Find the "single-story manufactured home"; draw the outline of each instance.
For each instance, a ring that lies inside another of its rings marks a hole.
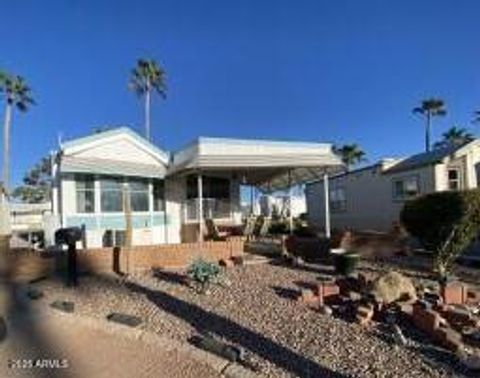
[[[199,138],[178,151],[171,153],[163,150],[128,128],[122,127],[62,143],[54,155],[52,200],[53,218],[48,239],[52,240],[53,231],[61,227],[79,226],[85,229],[85,243],[88,248],[122,244],[128,219],[132,226],[132,245],[143,245],[202,241],[205,233],[205,219],[210,218],[219,224],[234,225],[242,224],[240,189],[242,185],[253,186],[265,194],[315,180],[327,174],[334,174],[345,167],[333,152],[330,144],[298,142],[214,138]]]
[[[480,166],[480,140],[477,139],[463,145],[452,146],[436,149],[430,152],[417,154],[403,159],[384,159],[373,165],[332,176],[328,180],[326,189],[324,180],[306,184],[307,209],[309,220],[320,227],[325,224],[325,212],[330,213],[331,227],[337,229],[345,229],[387,231],[391,229],[392,224],[399,221],[399,214],[405,202],[420,195],[437,191],[470,189],[477,187],[479,182]],[[329,197],[326,202],[325,192]]]

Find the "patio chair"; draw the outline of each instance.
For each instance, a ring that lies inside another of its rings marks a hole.
[[[205,219],[208,235],[207,238],[211,240],[218,241],[225,241],[229,234],[228,232],[222,232],[218,230],[218,228],[213,219],[209,218]]]
[[[245,236],[248,238],[246,239],[251,239],[254,234],[255,227],[256,223],[256,217],[248,217],[246,220],[245,225],[243,231],[243,236]]]
[[[262,238],[262,237],[266,237],[268,235],[271,223],[271,219],[269,218],[264,217],[263,222],[260,228],[258,236]]]
[[[255,222],[254,227],[254,235],[259,238],[264,238],[268,233],[271,224],[271,220],[261,215],[262,216],[258,216]]]

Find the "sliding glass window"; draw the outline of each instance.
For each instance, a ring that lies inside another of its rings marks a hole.
[[[122,179],[118,178],[105,178],[100,181],[101,197],[101,212],[123,212],[123,184]]]
[[[93,175],[75,175],[76,193],[76,201],[77,213],[91,213],[95,212],[95,183]]]
[[[145,212],[149,211],[149,196],[148,181],[139,179],[133,179],[128,182],[129,188],[131,208],[133,212]]]

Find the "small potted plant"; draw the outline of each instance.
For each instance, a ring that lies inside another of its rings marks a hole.
[[[346,276],[350,275],[356,271],[358,264],[359,259],[359,255],[353,251],[348,251],[342,250],[334,253],[334,262],[335,270],[337,274]]]

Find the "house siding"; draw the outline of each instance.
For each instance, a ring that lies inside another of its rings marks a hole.
[[[331,190],[337,187],[343,187],[345,191],[346,203],[345,209],[340,211],[331,211],[331,229],[347,229],[389,231],[393,223],[399,221],[399,214],[405,201],[393,199],[393,181],[411,176],[418,176],[421,193],[427,193],[435,189],[435,175],[434,166],[428,166],[405,172],[400,172],[393,174],[385,174],[380,164],[369,168],[360,170],[336,177],[330,178],[329,185]],[[325,214],[323,180],[306,186],[307,208],[308,218],[315,226],[323,228],[325,221]]]

